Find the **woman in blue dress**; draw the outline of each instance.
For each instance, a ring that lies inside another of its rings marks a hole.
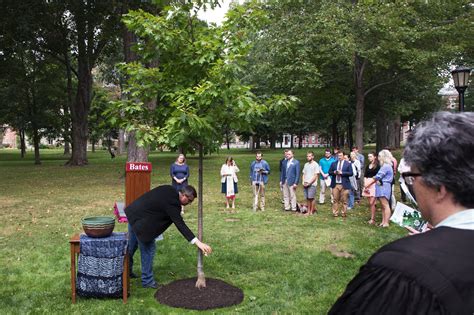
[[[188,185],[189,169],[188,165],[186,163],[186,159],[184,155],[180,153],[176,160],[170,167],[170,175],[172,179],[172,186],[178,191],[182,188]]]
[[[380,202],[382,206],[382,223],[378,226],[384,227],[388,227],[391,214],[390,205],[390,201],[392,194],[392,183],[394,174],[393,172],[392,159],[393,157],[389,150],[383,150],[378,153],[378,158],[380,165],[380,169],[374,177],[370,179],[368,179],[364,187],[365,190],[368,191],[370,187],[375,184],[375,196]]]

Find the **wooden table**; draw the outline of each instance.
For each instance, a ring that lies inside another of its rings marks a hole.
[[[71,266],[71,285],[72,303],[76,303],[76,264],[77,258],[80,252],[80,234],[76,234],[71,237],[70,242]],[[123,291],[123,304],[127,303],[128,294],[130,290],[129,265],[129,257],[128,250],[124,258],[123,275],[122,273],[123,285],[122,289]]]

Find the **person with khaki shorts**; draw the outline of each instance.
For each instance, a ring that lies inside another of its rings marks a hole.
[[[317,180],[318,178],[320,168],[318,163],[314,159],[314,154],[311,150],[307,154],[307,163],[305,163],[302,174],[303,179],[304,193],[305,198],[307,201],[307,207],[308,211],[307,214],[310,215],[315,214],[313,213],[318,211],[315,207],[314,200],[316,193]]]

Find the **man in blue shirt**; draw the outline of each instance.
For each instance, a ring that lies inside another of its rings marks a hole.
[[[331,203],[333,203],[332,189],[330,187],[330,177],[328,173],[331,165],[333,163],[337,160],[331,156],[331,152],[328,148],[325,151],[325,156],[319,160],[320,170],[320,189],[319,204],[324,204],[325,200],[325,195],[327,186],[331,191]]]
[[[253,211],[257,211],[257,208],[260,208],[261,212],[265,210],[265,187],[268,181],[268,175],[270,172],[270,166],[266,161],[262,159],[263,154],[259,150],[256,153],[256,160],[251,163],[250,168],[250,178],[252,185],[254,196]],[[260,207],[259,204],[259,197],[260,199]]]

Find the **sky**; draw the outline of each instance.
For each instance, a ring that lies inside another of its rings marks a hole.
[[[215,23],[219,26],[221,24],[227,11],[228,11],[231,0],[222,0],[224,1],[220,1],[220,7],[217,7],[212,10],[208,9],[207,11],[202,11],[204,10],[199,11],[198,16],[199,18],[208,22],[209,23]]]

